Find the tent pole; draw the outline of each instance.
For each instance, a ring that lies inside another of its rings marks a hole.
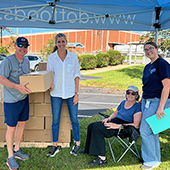
[[[55,24],[55,23],[54,19],[53,21],[55,12],[57,2],[61,1],[59,0],[55,0],[54,6],[53,4],[49,5],[54,7],[53,10],[52,17],[50,21],[48,22],[51,24]]]
[[[1,48],[2,46],[2,26],[1,28]]]
[[[161,7],[155,7],[156,16],[155,19],[155,24],[153,25],[155,28],[155,42],[158,46],[158,31],[160,27],[161,29],[161,26],[159,22],[160,18]]]
[[[158,46],[158,28],[156,28],[155,31],[155,42]]]

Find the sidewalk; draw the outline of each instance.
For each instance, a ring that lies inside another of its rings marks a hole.
[[[81,72],[81,75],[85,75],[90,74],[99,73],[108,71],[113,70],[125,68],[138,65],[142,65],[140,64],[129,64],[131,65],[127,64],[123,64],[121,65],[122,64],[114,66],[109,66],[101,68],[97,68],[89,70],[83,70],[79,71]]]

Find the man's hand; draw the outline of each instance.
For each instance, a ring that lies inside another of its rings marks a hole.
[[[23,94],[27,94],[31,93],[31,90],[30,90],[25,86],[30,83],[28,82],[24,82],[26,83],[22,83],[17,85],[17,89]]]

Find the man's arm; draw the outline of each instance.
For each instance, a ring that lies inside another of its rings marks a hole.
[[[32,92],[27,88],[26,89],[26,85],[29,83],[27,82],[20,84],[16,84],[12,82],[6,78],[0,75],[0,84],[1,84],[7,87],[16,89],[20,91],[20,92],[24,94],[28,94]]]

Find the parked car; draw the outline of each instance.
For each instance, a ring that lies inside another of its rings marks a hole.
[[[40,56],[36,55],[25,55],[26,58],[27,56],[27,58],[30,62],[30,70],[33,71],[38,71],[39,69],[39,62],[43,62],[42,58]]]
[[[1,63],[6,56],[7,55],[1,54],[0,55],[0,65]]]

